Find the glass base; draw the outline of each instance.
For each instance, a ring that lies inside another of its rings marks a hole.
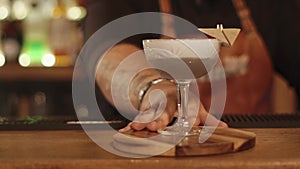
[[[194,130],[193,127],[188,127],[180,125],[176,125],[175,123],[175,125],[168,127],[164,129],[158,129],[157,132],[163,135],[174,136],[186,136],[195,135],[199,134],[199,130]]]

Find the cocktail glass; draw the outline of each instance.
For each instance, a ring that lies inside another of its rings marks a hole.
[[[167,76],[167,78],[172,78],[176,84],[177,88],[178,98],[178,117],[177,121],[174,125],[170,126],[165,129],[159,129],[158,132],[164,135],[179,135],[184,136],[189,135],[196,134],[191,128],[195,125],[191,122],[196,120],[195,119],[191,120],[189,118],[189,114],[195,114],[191,117],[196,117],[198,112],[189,112],[188,108],[189,100],[189,88],[191,81],[199,78],[205,75],[214,68],[219,58],[220,42],[215,39],[148,39],[143,41],[143,45],[146,58],[150,65],[152,67],[159,71],[163,76]]]

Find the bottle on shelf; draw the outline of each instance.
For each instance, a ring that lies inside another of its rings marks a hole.
[[[7,0],[0,0],[0,35],[2,38],[3,32],[3,23],[8,19],[10,11],[10,2]],[[2,47],[2,42],[0,39],[0,67],[4,66],[6,62],[6,59],[3,52]]]
[[[18,21],[6,21],[8,22],[3,22],[1,37],[1,45],[3,54],[5,57],[6,62],[16,62],[21,50],[23,41],[23,37],[21,23]]]
[[[28,12],[26,7],[25,4],[26,1],[20,0],[0,0],[0,32],[1,36],[0,45],[0,66],[4,66],[5,62],[9,63],[12,62],[17,62],[23,43],[23,29],[22,20],[26,17]]]
[[[19,60],[19,64],[22,66],[53,66],[55,63],[55,58],[51,52],[49,44],[49,36],[48,32],[49,26],[49,15],[44,10],[43,1],[35,0],[27,1],[29,9],[28,8],[28,13],[23,22],[24,34],[24,43]]]
[[[0,67],[4,66],[6,62],[6,59],[3,53],[2,48],[2,43],[0,40]],[[0,34],[2,37],[2,22],[0,22]]]
[[[77,1],[60,0],[56,0],[56,4],[54,8],[51,16],[50,27],[50,45],[53,52],[56,57],[56,66],[69,66],[73,65],[75,59],[80,49],[82,40],[81,30],[77,26],[79,20],[85,16],[85,12],[84,8],[77,6]]]

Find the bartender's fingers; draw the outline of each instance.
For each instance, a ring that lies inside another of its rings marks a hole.
[[[139,131],[144,129],[144,127],[145,129],[147,125],[146,123],[142,123],[130,122],[127,126],[119,130],[119,132],[126,132],[131,130],[135,130]]]
[[[145,129],[148,124],[149,123],[144,123],[130,122],[131,123],[127,124],[127,126],[119,130],[119,132],[126,132],[131,130],[135,130],[139,131]]]
[[[155,111],[156,110],[151,108],[137,115],[133,121],[134,122],[129,123],[126,127],[118,131],[123,132],[125,132],[132,129],[133,130],[142,130],[146,128],[149,128],[147,127],[148,125],[150,130],[151,129],[154,128],[151,126],[156,126],[154,122],[157,121],[159,121],[163,113],[159,114]]]
[[[173,118],[177,116],[178,115],[177,110],[177,103],[176,96],[175,98],[173,94],[173,96],[169,97],[167,103],[167,105],[163,111],[163,113],[157,118],[153,121],[147,124],[146,128],[151,131],[157,131],[158,129],[162,129],[166,128],[169,123],[172,122]],[[157,110],[159,111],[158,108]]]
[[[151,131],[156,131],[156,130],[161,128],[165,128],[170,121],[170,117],[169,113],[164,112],[161,116],[156,119],[155,120],[148,123],[134,122],[134,121],[130,123],[125,127],[119,130],[119,132],[125,132],[131,130],[138,130],[136,131],[142,130],[146,128]]]
[[[173,115],[169,114],[171,113],[165,112],[159,117],[159,118],[154,121],[147,124],[146,128],[151,131],[157,131],[158,129],[162,129],[166,128],[169,123],[170,123],[172,118],[173,118]]]
[[[126,132],[131,130],[132,128],[131,129],[132,122],[131,122],[127,124],[127,126],[118,130],[120,132]]]
[[[146,128],[147,129],[151,131],[155,131],[159,129],[163,129],[164,128],[170,123],[174,113],[171,113],[168,111],[164,111],[160,116],[153,121],[149,122],[150,123],[146,123],[132,122],[131,124],[131,128],[134,130],[142,130]],[[166,108],[166,110],[170,109],[168,108]],[[175,110],[171,109],[172,110],[174,111]]]
[[[135,130],[138,131],[142,130],[146,128],[150,130],[151,131],[155,131],[159,128],[163,128],[167,125],[164,125],[166,120],[160,118],[155,121],[154,121],[147,123],[131,122],[125,127],[119,130],[119,132],[126,132],[131,130]]]
[[[139,114],[131,125],[131,127],[135,130],[141,130],[145,128],[151,131],[156,131],[156,130],[165,128],[172,120],[175,114],[177,107],[177,105],[176,90],[170,90],[170,86],[169,88],[165,89],[163,94],[160,92],[154,92],[152,91],[150,100],[147,96],[146,100],[150,101],[151,99],[151,104],[142,104],[147,106],[142,106],[143,111]]]
[[[130,123],[125,127],[119,130],[121,132],[125,132],[131,130],[142,130],[146,128],[147,129],[151,131],[155,131],[159,129],[163,129],[167,127],[167,126],[172,120],[174,116],[174,110],[175,112],[174,105],[171,106],[169,103],[169,107],[167,107],[163,113],[157,118],[153,121],[147,123],[135,122],[134,121]],[[140,117],[139,119],[141,119]]]

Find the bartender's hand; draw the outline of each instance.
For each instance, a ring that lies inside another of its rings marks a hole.
[[[178,117],[177,106],[177,99],[176,86],[172,83],[166,81],[155,85],[151,86],[145,95],[142,103],[141,104],[141,114],[137,116],[135,120],[127,125],[126,127],[119,130],[121,132],[125,132],[131,130],[140,130],[147,129],[151,131],[155,131],[159,129],[165,129],[169,123],[173,121],[174,117]],[[223,127],[228,127],[227,124],[217,119],[208,113],[200,102],[198,113],[193,117],[195,118],[194,123],[194,127],[206,123],[208,125]],[[155,94],[151,96],[150,92],[159,92],[163,91],[165,97],[160,94],[156,95]],[[166,103],[162,101],[163,97],[167,99]],[[148,98],[150,97],[157,97],[155,98]]]

